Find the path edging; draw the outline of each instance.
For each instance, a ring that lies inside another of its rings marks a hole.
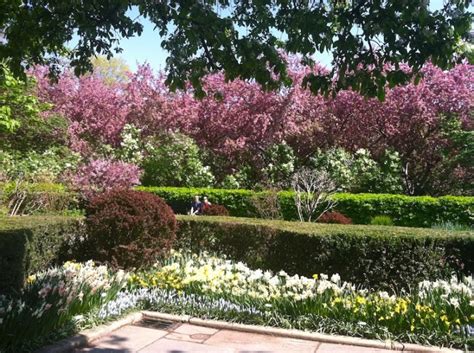
[[[121,319],[116,321],[83,331],[78,334],[37,350],[35,353],[68,353],[78,348],[84,347],[120,328],[138,321],[144,318],[158,319],[191,324],[210,328],[231,330],[252,333],[315,341],[327,343],[351,345],[362,347],[380,349],[388,349],[398,351],[408,351],[440,353],[455,353],[463,351],[446,348],[431,347],[414,344],[406,344],[390,341],[383,342],[375,340],[352,337],[309,332],[292,329],[287,329],[264,326],[250,325],[214,320],[206,320],[186,315],[177,315],[148,311],[138,312],[132,313]]]
[[[113,322],[82,331],[74,336],[64,339],[58,342],[39,349],[34,353],[67,353],[73,351],[74,349],[84,347],[88,345],[92,342],[99,339],[124,326],[141,320],[143,316],[141,312],[136,312],[130,314],[123,318]]]
[[[148,311],[142,311],[143,317],[187,323],[202,326],[218,329],[224,329],[245,332],[285,337],[299,339],[309,340],[327,343],[351,345],[369,348],[386,349],[401,351],[408,351],[442,353],[454,353],[463,351],[454,349],[435,347],[431,347],[415,344],[404,344],[392,341],[386,341],[384,342],[375,340],[353,337],[309,332],[293,329],[287,329],[264,326],[251,325],[212,320],[204,320],[199,318],[195,318],[187,315],[177,315]]]

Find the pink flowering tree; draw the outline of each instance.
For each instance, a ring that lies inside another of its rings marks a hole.
[[[78,169],[77,173],[73,178],[73,183],[83,194],[88,195],[91,193],[105,191],[116,188],[127,189],[139,184],[141,172],[137,166],[119,161],[107,160],[98,159],[100,160],[93,160],[88,163],[83,165]]]
[[[53,112],[63,114],[69,121],[69,142],[73,149],[80,152],[85,160],[108,158],[100,152],[103,145],[120,148],[123,128],[128,123],[140,129],[143,139],[167,132],[181,132],[193,138],[201,150],[206,165],[210,165],[218,181],[245,166],[257,171],[268,165],[268,149],[285,141],[293,150],[298,166],[305,166],[317,150],[341,147],[352,153],[362,148],[369,151],[375,159],[381,158],[387,149],[397,151],[402,161],[406,193],[414,194],[451,192],[449,187],[461,179],[466,180],[473,175],[465,158],[463,162],[457,157],[465,152],[459,136],[472,130],[474,66],[462,63],[448,72],[427,64],[423,70],[424,78],[418,83],[387,89],[384,102],[374,99],[368,99],[350,90],[341,91],[336,97],[315,96],[301,86],[301,81],[310,69],[302,65],[294,58],[288,58],[293,85],[278,91],[264,92],[257,83],[242,80],[226,81],[223,75],[217,74],[208,77],[203,81],[207,96],[200,100],[194,98],[192,90],[170,93],[161,74],[154,74],[149,66],[141,66],[126,82],[107,85],[94,75],[78,78],[67,72],[62,76],[57,84],[51,84],[41,74],[41,68],[36,71],[38,79],[38,93],[42,99],[54,103]],[[313,72],[324,72],[324,68],[314,67]]]
[[[99,147],[104,144],[109,144],[116,147],[120,141],[120,134],[126,122],[130,102],[125,97],[122,84],[109,85],[104,82],[99,76],[90,75],[77,78],[72,72],[66,71],[55,85],[51,83],[46,75],[47,69],[39,66],[34,72],[38,82],[38,95],[44,100],[53,103],[52,112],[61,114],[69,120],[69,134],[70,144],[73,150],[80,153],[84,156],[90,156]]]
[[[311,132],[307,144],[314,140],[313,146],[306,148],[323,147],[342,147],[353,152],[360,148],[368,149],[374,156],[381,156],[388,147],[399,153],[403,163],[406,192],[412,194],[437,193],[444,192],[436,179],[449,180],[455,177],[456,166],[447,164],[459,151],[459,146],[454,145],[445,128],[446,124],[452,121],[457,122],[463,132],[472,130],[472,113],[474,106],[474,92],[472,82],[474,82],[474,66],[462,64],[449,71],[443,71],[431,65],[427,65],[423,71],[424,77],[418,85],[410,84],[388,90],[385,101],[381,102],[376,99],[367,99],[352,91],[342,91],[336,98],[327,100],[327,114],[321,115],[317,124],[318,128]],[[309,132],[304,130],[303,136]]]

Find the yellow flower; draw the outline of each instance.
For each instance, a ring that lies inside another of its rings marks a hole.
[[[29,284],[33,283],[36,279],[36,275],[30,275],[29,277],[28,275],[27,282]]]
[[[318,274],[313,274],[312,278],[315,280],[317,280],[319,278]]]
[[[331,306],[333,306],[337,304],[342,302],[342,298],[340,297],[336,297],[336,299],[335,297],[331,303]]]
[[[367,301],[364,297],[360,296],[357,296],[356,299],[356,303],[360,305],[363,305],[367,303]]]
[[[397,302],[394,308],[394,312],[398,314],[404,314],[407,312],[408,308],[408,304],[407,300],[400,298]]]

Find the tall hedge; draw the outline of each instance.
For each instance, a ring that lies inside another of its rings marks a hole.
[[[45,217],[41,216],[30,216],[26,217],[0,217],[0,293],[9,293],[16,292],[21,289],[27,276],[32,273],[46,269],[47,267],[56,263],[60,255],[67,247],[66,243],[70,235],[76,237],[81,230],[79,218],[72,217],[52,216]]]
[[[474,273],[474,232],[444,231],[417,228],[350,225],[330,225],[225,217],[205,217],[179,216],[178,242],[180,247],[194,251],[209,251],[227,255],[235,260],[246,262],[252,267],[276,271],[283,270],[295,274],[310,276],[321,273],[331,274],[339,273],[342,279],[369,287],[386,289],[408,287],[422,280],[449,277],[454,272],[468,275]]]
[[[336,210],[351,218],[355,224],[368,224],[373,216],[386,215],[391,217],[396,225],[415,227],[429,227],[434,224],[447,221],[472,226],[474,225],[474,197],[461,197],[451,196],[437,197],[421,196],[415,197],[402,195],[380,194],[348,194],[342,193],[334,196],[337,201]],[[177,214],[186,214],[189,210],[191,201],[195,195],[206,195],[211,202],[225,206],[229,211],[231,216],[242,217],[254,217],[258,216],[251,199],[255,192],[248,190],[236,190],[197,188],[151,187],[138,187],[139,190],[151,192],[163,198],[173,209]],[[278,194],[282,215],[285,220],[294,220],[298,219],[292,191],[283,191]]]

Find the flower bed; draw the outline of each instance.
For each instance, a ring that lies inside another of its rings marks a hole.
[[[459,280],[455,277],[448,281],[424,281],[411,290],[400,290],[396,294],[357,287],[341,280],[337,274],[328,275],[320,274],[310,278],[296,275],[291,276],[282,271],[276,274],[269,271],[252,270],[243,263],[204,254],[199,256],[174,252],[165,262],[145,271],[127,274],[122,272],[112,273],[104,266],[94,266],[91,262],[80,264],[68,262],[62,268],[54,268],[30,277],[21,298],[0,297],[0,352],[26,351],[57,337],[59,333],[70,334],[82,328],[115,318],[133,310],[146,309],[169,313],[191,315],[196,317],[304,330],[397,341],[439,345],[470,349],[474,348],[474,280],[471,276]]]
[[[63,335],[67,335],[90,323],[85,321],[85,316],[91,316],[91,320],[96,320],[94,313],[111,300],[115,298],[118,292],[125,288],[128,276],[122,271],[112,273],[104,266],[95,266],[91,261],[83,264],[68,262],[61,267],[52,268],[28,277],[27,282],[20,296],[0,296],[0,352],[23,352],[35,348],[51,339],[55,340]]]
[[[468,335],[474,328],[474,281],[472,277],[467,277],[460,281],[454,276],[450,281],[421,282],[418,287],[410,291],[401,290],[397,295],[384,292],[358,288],[348,282],[342,282],[336,273],[329,277],[323,274],[309,278],[296,275],[290,276],[282,271],[276,274],[269,271],[251,270],[245,264],[209,256],[185,256],[176,252],[166,265],[131,277],[132,285],[141,288],[145,287],[165,289],[188,295],[195,295],[224,301],[226,306],[235,305],[254,321],[271,325],[361,336],[372,338],[391,339],[407,342],[418,342],[461,347],[465,345],[472,345],[474,337]],[[149,306],[162,309],[164,305],[154,306],[151,299]],[[218,317],[226,318],[225,314],[221,313]]]

